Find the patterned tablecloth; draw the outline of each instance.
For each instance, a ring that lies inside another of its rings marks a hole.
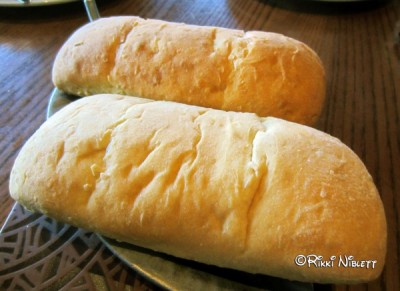
[[[146,282],[141,287],[134,273],[108,250],[96,234],[61,223],[40,214],[33,214],[16,203],[13,208],[1,231],[0,238],[0,284],[1,288],[12,290],[29,290],[40,285],[40,290],[114,290],[145,289],[151,286]]]

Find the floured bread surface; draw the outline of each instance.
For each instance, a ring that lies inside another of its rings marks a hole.
[[[157,101],[114,95],[98,95],[79,100],[67,106],[48,120],[26,143],[17,157],[10,177],[10,192],[12,197],[31,210],[39,211],[59,220],[115,238],[176,256],[253,273],[260,273],[295,280],[317,282],[350,283],[372,280],[380,274],[384,264],[386,248],[386,224],[382,202],[370,176],[362,163],[352,151],[335,138],[311,128],[275,118],[259,118],[255,114],[228,112],[164,101]],[[296,264],[296,256],[319,255],[328,261],[333,255],[337,258],[332,267],[321,268]],[[353,256],[356,261],[376,261],[374,268],[338,266],[339,256]]]
[[[303,43],[280,34],[257,31],[247,32],[223,28],[199,26],[126,16],[99,19],[80,28],[69,38],[60,50],[56,58],[53,69],[53,82],[62,91],[81,96],[103,93],[117,93],[159,100],[167,100],[219,109],[246,112],[253,112],[261,116],[273,116],[305,124],[314,124],[320,114],[325,96],[325,74],[323,66],[317,54]]]

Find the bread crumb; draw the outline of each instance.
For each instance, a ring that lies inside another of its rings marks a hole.
[[[100,166],[96,164],[92,164],[90,168],[91,172],[94,177],[98,177],[100,175],[98,174],[102,172],[102,170]]]

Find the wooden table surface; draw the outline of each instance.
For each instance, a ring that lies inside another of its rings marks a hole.
[[[327,76],[327,99],[322,116],[316,127],[340,139],[358,154],[374,179],[383,201],[388,222],[388,251],[386,265],[381,277],[367,285],[335,286],[336,289],[364,290],[400,290],[400,102],[400,0],[387,1],[378,5],[360,2],[349,5],[283,0],[208,0],[163,0],[136,1],[111,0],[97,2],[101,16],[130,15],[201,25],[208,25],[247,30],[261,30],[281,33],[305,42],[317,52],[325,65]],[[88,20],[82,3],[78,1],[70,4],[30,8],[0,8],[0,212],[0,226],[4,222],[13,204],[13,200],[9,196],[8,186],[9,174],[14,160],[20,148],[28,138],[45,120],[46,107],[53,87],[51,80],[52,63],[59,48],[69,35]],[[134,285],[139,289],[151,289],[155,287],[138,275],[139,284]]]

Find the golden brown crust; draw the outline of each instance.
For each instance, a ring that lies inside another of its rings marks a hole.
[[[10,192],[13,198],[30,209],[42,212],[61,221],[98,232],[111,237],[177,256],[215,265],[302,281],[341,283],[363,282],[376,278],[383,268],[386,249],[386,223],[382,202],[370,176],[363,164],[355,154],[337,139],[311,128],[275,118],[259,118],[255,114],[228,112],[163,101],[157,101],[114,95],[99,95],[78,100],[54,115],[26,143],[15,161],[10,180]],[[336,256],[333,267],[298,266],[295,262],[297,255],[321,255],[326,260]],[[353,256],[358,261],[376,260],[374,268],[338,266],[339,256]]]
[[[252,112],[262,116],[273,116],[309,125],[315,123],[321,112],[325,95],[325,74],[321,61],[315,53],[303,43],[279,34],[256,31],[245,32],[230,29],[189,25],[126,16],[100,19],[81,28],[70,37],[61,49],[56,58],[53,69],[53,83],[63,91],[81,96],[103,93],[116,93],[159,100],[167,100],[225,110]]]

